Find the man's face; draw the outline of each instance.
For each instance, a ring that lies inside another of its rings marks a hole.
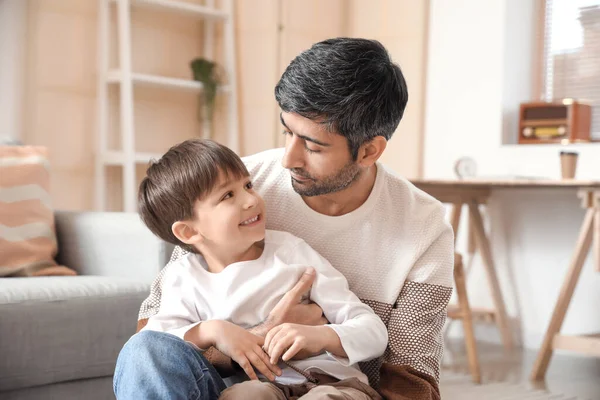
[[[282,162],[283,167],[290,170],[292,185],[295,191],[302,196],[317,196],[335,192],[345,189],[353,183],[359,175],[361,171],[358,164],[352,159],[346,138],[336,133],[328,132],[325,125],[293,113],[281,112],[281,120],[286,137],[285,152]]]

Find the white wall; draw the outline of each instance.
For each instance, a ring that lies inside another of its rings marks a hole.
[[[533,27],[536,18],[534,0],[431,0],[425,128],[424,177],[429,178],[453,178],[453,163],[462,156],[469,156],[476,160],[479,175],[507,176],[511,175],[559,178],[559,145],[521,146],[509,143],[516,135],[516,111],[519,103],[531,100],[531,79],[534,42]],[[526,347],[539,347],[570,260],[584,212],[580,207],[574,190],[503,190],[494,193],[488,210],[494,256],[510,315],[515,318],[516,333]],[[584,333],[600,330],[600,316],[595,305],[600,304],[600,274],[594,272],[590,257],[587,262],[563,328],[565,333]],[[578,178],[600,180],[600,144],[568,146],[580,152]],[[472,304],[482,306],[491,305],[486,286],[482,284],[482,268],[477,257],[470,281],[469,289]],[[478,328],[478,338],[498,340],[495,329]],[[464,237],[459,237],[459,248],[464,249]]]
[[[10,137],[17,140],[22,137],[21,115],[22,109],[23,81],[23,71],[25,53],[24,48],[26,28],[26,1],[20,0],[0,0],[0,53],[3,57],[0,57],[0,138]]]

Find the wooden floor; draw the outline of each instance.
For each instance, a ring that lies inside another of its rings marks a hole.
[[[523,383],[537,389],[544,389],[552,393],[562,394],[584,399],[600,400],[600,358],[583,357],[568,353],[556,353],[552,359],[545,382],[532,383],[528,380],[537,352],[530,350],[517,349],[509,352],[505,351],[502,346],[478,341],[478,350],[482,373],[483,383],[498,382]],[[446,341],[446,348],[443,363],[442,372],[468,374],[467,362],[463,340],[451,339]]]

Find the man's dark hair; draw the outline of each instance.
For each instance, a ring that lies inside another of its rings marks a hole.
[[[398,65],[392,62],[387,51],[379,41],[354,38],[334,38],[317,43],[299,55],[292,61],[283,74],[275,89],[276,100],[283,111],[297,114],[327,124],[329,131],[336,132],[347,138],[352,158],[356,159],[359,147],[377,136],[382,136],[388,141],[396,129],[403,115],[408,98],[407,86],[403,75]]]
[[[197,252],[193,247],[183,243],[172,233],[172,225],[178,221],[193,219],[194,215],[194,205],[196,200],[201,200],[210,193],[218,182],[221,173],[232,179],[237,179],[250,175],[239,156],[225,146],[210,140],[190,139],[172,147],[157,161],[153,160],[147,171],[147,175],[142,181],[139,188],[138,199],[139,212],[142,220],[149,229],[160,238],[168,242],[182,247],[189,251]]]

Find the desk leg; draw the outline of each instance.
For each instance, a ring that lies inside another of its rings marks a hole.
[[[471,310],[466,289],[466,283],[463,264],[459,259],[458,262],[455,262],[454,277],[459,308],[460,310],[460,315],[463,325],[463,330],[465,338],[465,343],[468,361],[469,369],[475,383],[481,383],[481,375],[478,357]]]
[[[594,220],[593,247],[593,251],[595,268],[597,272],[600,272],[600,209],[596,209]]]
[[[475,239],[474,230],[471,217],[469,217],[468,230],[468,249],[467,251],[471,258],[473,256],[476,250],[476,246]]]
[[[531,380],[542,380],[545,376],[553,351],[553,342],[555,335],[559,333],[563,323],[566,313],[583,266],[584,262],[589,251],[592,239],[592,229],[596,212],[593,208],[589,208],[587,212],[581,228],[574,255],[565,279],[562,286],[558,300],[555,306],[551,320],[547,330],[532,371]]]
[[[513,341],[506,310],[491,253],[490,245],[486,235],[482,217],[479,210],[479,205],[476,203],[469,203],[469,209],[476,245],[479,250],[486,272],[496,313],[496,322],[498,326],[505,349],[513,349]]]
[[[452,205],[452,208],[450,218],[450,222],[454,232],[454,242],[456,245],[456,242],[458,234],[458,229],[460,221],[462,209],[462,203],[456,203]]]

